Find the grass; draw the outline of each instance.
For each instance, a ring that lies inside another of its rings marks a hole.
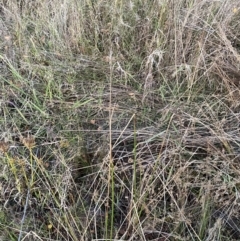
[[[240,28],[239,24],[240,4],[237,0],[213,1],[202,0],[156,1],[72,1],[20,1],[13,0],[0,2],[0,153],[0,240],[58,240],[69,241],[102,240],[213,241],[239,240],[239,195],[240,101],[239,76]]]

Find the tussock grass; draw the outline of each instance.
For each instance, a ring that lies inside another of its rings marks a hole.
[[[90,1],[86,0],[76,1],[19,1],[13,0],[0,2],[0,131],[0,240],[162,240],[205,240],[239,240],[239,203],[240,107],[239,72],[240,4],[237,0],[213,1],[180,0],[176,1]]]

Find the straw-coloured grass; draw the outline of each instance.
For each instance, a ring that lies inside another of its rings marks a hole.
[[[0,240],[7,240],[145,240],[171,241],[184,240],[239,240],[239,209],[240,105],[239,73],[240,59],[240,28],[239,24],[240,4],[237,0],[213,1],[182,0],[176,1],[165,0],[161,1],[99,1],[80,0],[21,1],[13,0],[0,2],[0,153]]]

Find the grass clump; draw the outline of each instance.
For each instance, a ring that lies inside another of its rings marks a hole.
[[[237,0],[215,1],[135,1],[55,1],[14,1],[3,1],[0,5],[0,114],[0,160],[0,240],[7,240],[165,240],[205,240],[239,240],[239,155],[240,137],[239,133],[240,107],[239,71],[240,5]]]

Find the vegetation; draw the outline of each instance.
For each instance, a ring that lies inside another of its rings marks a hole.
[[[240,2],[236,0],[210,1],[204,0],[155,0],[151,1],[135,0],[126,1],[80,0],[37,0],[33,1],[3,0],[0,5],[0,170],[0,240],[44,240],[75,241],[96,240],[217,241],[240,240],[240,208],[239,204],[240,168]]]

